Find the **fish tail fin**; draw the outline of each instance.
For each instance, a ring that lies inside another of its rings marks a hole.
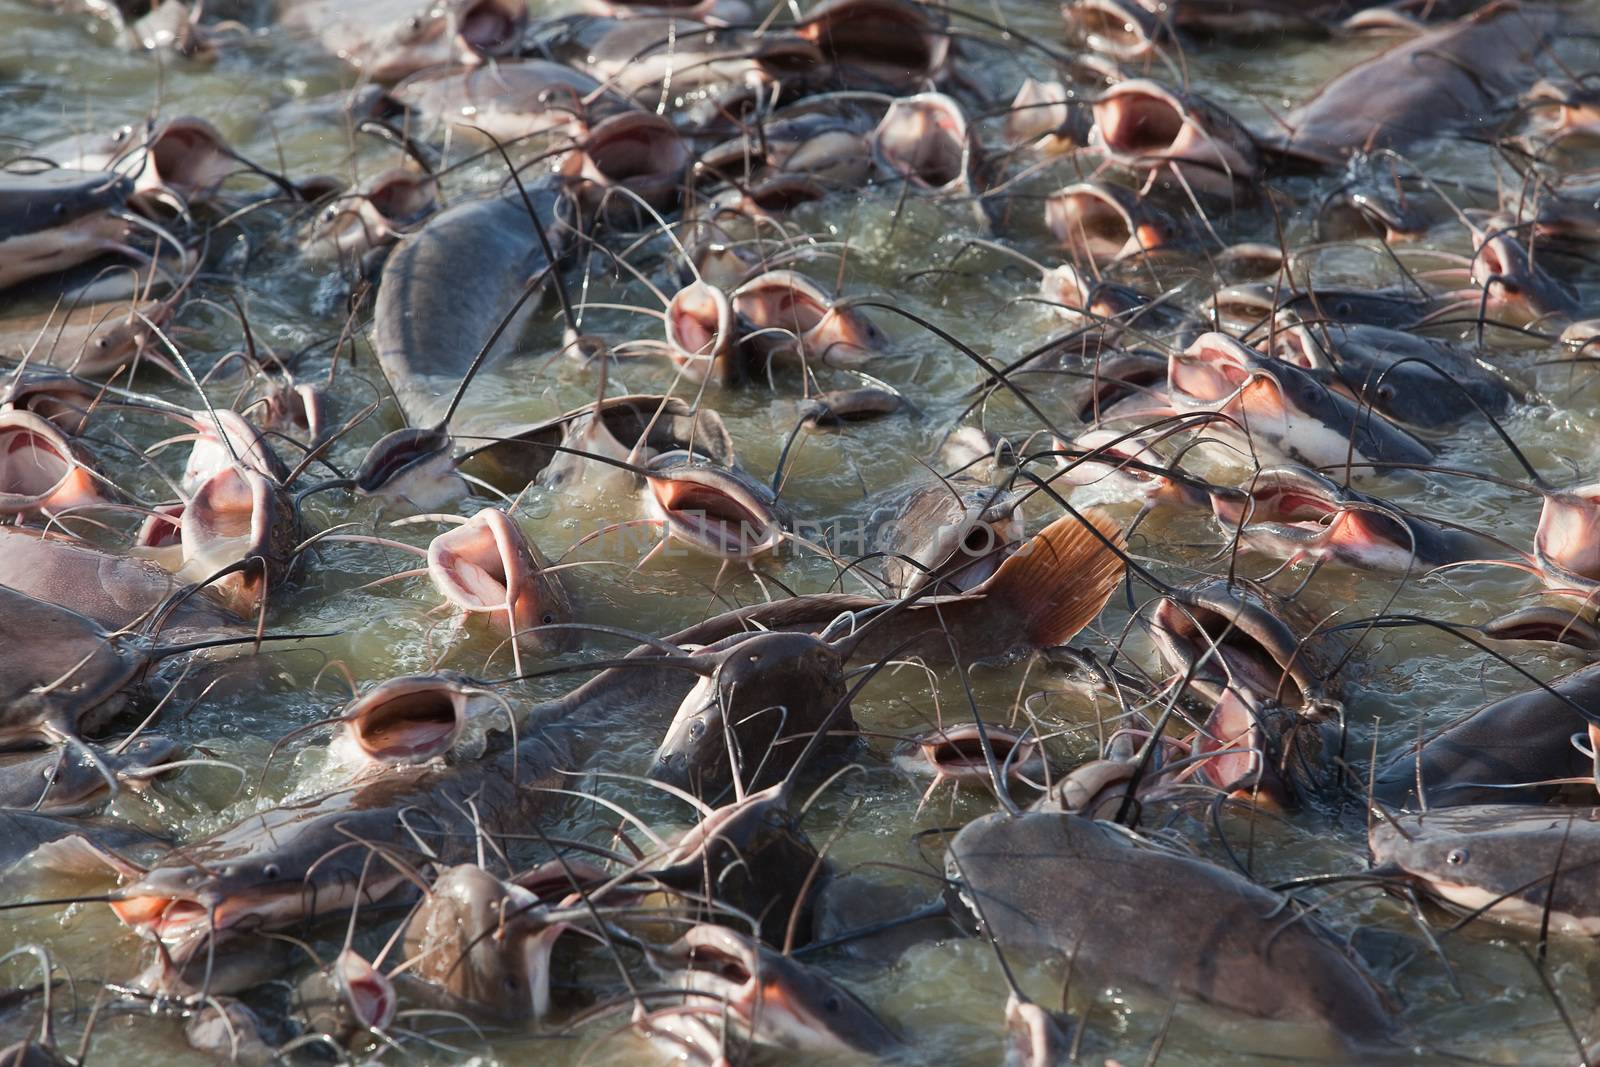
[[[1093,508],[1082,511],[1082,518],[1069,514],[1057,519],[1005,560],[982,588],[987,600],[1003,602],[1018,614],[1028,644],[1035,648],[1055,647],[1066,643],[1100,614],[1123,575],[1125,543],[1120,526],[1105,512]]]

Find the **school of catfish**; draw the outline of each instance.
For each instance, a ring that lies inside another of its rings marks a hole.
[[[1590,1063],[1600,1057],[1600,451],[1594,294],[1600,291],[1600,20],[1585,2],[1319,0],[818,1],[0,0],[0,262],[0,1064],[361,1061],[1096,1063],[1244,1061]]]

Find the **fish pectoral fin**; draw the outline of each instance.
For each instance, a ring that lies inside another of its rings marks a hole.
[[[146,874],[146,869],[77,832],[42,845],[28,857],[28,862],[37,868],[58,874],[90,877],[95,875],[110,874],[136,880]]]
[[[1093,508],[1082,511],[1082,520],[1070,514],[1057,519],[1006,559],[980,590],[990,602],[1018,612],[1029,644],[1038,649],[1063,645],[1098,616],[1121,579],[1125,567],[1120,553],[1126,548],[1122,532],[1116,521],[1104,512]]]

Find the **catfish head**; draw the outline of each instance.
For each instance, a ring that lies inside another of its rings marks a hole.
[[[847,699],[842,656],[832,645],[809,634],[792,632],[758,632],[736,637],[697,654],[706,672],[683,700],[657,752],[650,776],[710,798],[723,792],[736,765],[742,789],[761,789],[786,776],[810,735]],[[841,734],[827,742],[823,750],[837,752],[852,743],[857,727],[847,711],[831,719],[831,730]]]

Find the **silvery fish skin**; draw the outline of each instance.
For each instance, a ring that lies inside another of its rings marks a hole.
[[[1358,1048],[1386,1045],[1394,1030],[1394,1018],[1374,982],[1314,919],[1282,928],[1267,949],[1282,898],[1210,863],[1136,844],[1117,826],[1072,815],[1037,813],[1014,816],[999,812],[970,822],[949,844],[945,863],[953,910],[981,923],[1003,946],[1049,948],[1073,952],[1077,973],[1211,1008],[1220,1015],[1278,1022],[1322,1032],[1334,1047]]]
[[[64,270],[107,252],[125,247],[132,226],[111,214],[125,206],[133,191],[133,180],[116,173],[49,169],[35,172],[0,171],[0,290],[38,276]]]
[[[1588,730],[1588,715],[1600,715],[1600,667],[1591,665],[1548,683],[1554,694],[1538,687],[1493,702],[1465,715],[1430,736],[1403,749],[1376,773],[1376,797],[1392,806],[1438,808],[1501,803],[1544,804],[1573,794],[1594,796],[1595,762],[1571,743],[1572,736]],[[1567,705],[1569,699],[1588,714]]]
[[[1464,19],[1428,31],[1342,73],[1283,119],[1289,132],[1281,147],[1289,154],[1331,163],[1357,150],[1402,149],[1452,128],[1469,127],[1513,101],[1517,90],[1536,76],[1535,63],[1558,29],[1558,16],[1552,11],[1505,0],[1496,0]],[[1430,55],[1443,61],[1427,63]]]
[[[402,240],[385,264],[374,312],[374,342],[379,362],[408,420],[414,427],[439,423],[462,375],[528,282],[550,267],[522,201],[512,189],[511,194],[463,202],[432,217],[422,229]],[[558,183],[552,178],[533,183],[528,190],[541,226],[558,249],[563,239],[556,219],[562,199]],[[529,300],[496,345],[494,356],[510,350],[517,340],[518,324],[526,322],[535,308]]]
[[[1493,921],[1554,933],[1591,937],[1600,929],[1600,897],[1594,890],[1593,868],[1600,863],[1600,809],[1589,807],[1549,807],[1486,803],[1377,821],[1369,834],[1376,866],[1396,869],[1429,896],[1457,910],[1482,910]]]

